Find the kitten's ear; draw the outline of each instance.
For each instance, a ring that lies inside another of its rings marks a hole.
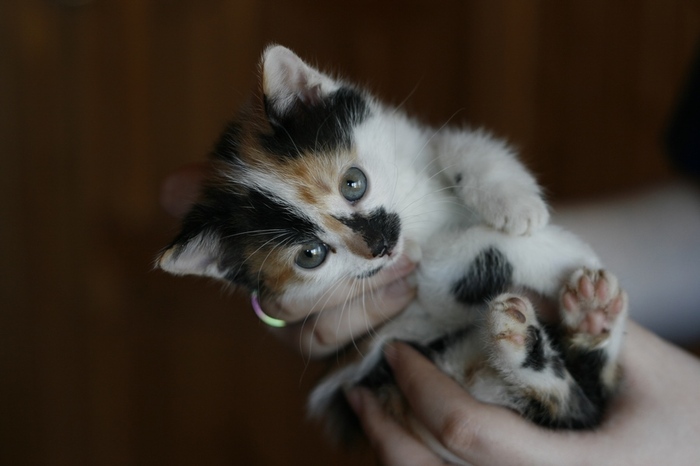
[[[220,254],[219,240],[212,235],[201,233],[196,236],[185,239],[178,239],[160,255],[156,262],[157,266],[170,273],[177,275],[196,275],[207,276],[217,278],[223,278],[226,272],[220,269],[217,260]]]
[[[290,50],[282,46],[269,46],[264,53],[261,64],[262,74],[262,89],[272,110],[280,114],[284,114],[296,104],[300,102],[309,108],[321,104],[324,96],[338,88],[337,84],[330,78],[317,70],[309,66]]]

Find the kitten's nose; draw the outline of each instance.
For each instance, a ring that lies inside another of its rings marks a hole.
[[[401,222],[399,216],[395,213],[388,213],[384,208],[380,208],[367,215],[363,215],[356,213],[349,217],[337,217],[335,218],[359,234],[367,247],[365,255],[372,258],[383,257],[388,254],[390,255],[398,241],[401,229]]]
[[[398,236],[396,232],[383,228],[379,228],[370,221],[370,227],[363,232],[363,236],[372,258],[380,258],[391,254],[398,241]]]
[[[388,254],[391,255],[391,247],[387,244],[386,239],[382,237],[381,242],[375,246],[372,250],[372,256],[375,258],[379,257],[383,257]]]

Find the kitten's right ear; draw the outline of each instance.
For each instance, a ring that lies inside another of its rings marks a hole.
[[[213,235],[202,232],[193,237],[178,239],[160,255],[156,262],[158,267],[167,272],[177,275],[194,275],[207,276],[215,278],[224,278],[226,272],[220,269],[217,259],[220,255],[220,247],[218,239]]]
[[[285,115],[298,101],[309,108],[321,104],[324,96],[331,92],[337,90],[338,86],[333,80],[319,71],[309,66],[290,50],[282,46],[277,45],[268,47],[265,51],[261,62],[262,76],[262,89],[272,110],[279,114]]]

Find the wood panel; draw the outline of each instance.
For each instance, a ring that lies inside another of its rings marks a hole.
[[[223,124],[254,84],[257,58],[265,43],[282,42],[311,60],[370,86],[389,101],[405,106],[436,126],[449,121],[488,126],[520,146],[555,200],[610,194],[664,180],[671,174],[658,141],[700,34],[700,8],[691,0],[619,2],[445,1],[439,7],[423,2],[358,1],[350,3],[269,0],[137,1],[122,0],[62,1],[0,2],[0,290],[2,302],[0,313],[0,464],[102,465],[149,464],[343,465],[371,461],[367,449],[339,453],[322,440],[321,431],[303,419],[304,397],[320,368],[279,345],[253,317],[243,299],[205,281],[171,278],[151,269],[152,258],[178,227],[158,207],[159,184],[171,169],[203,158]]]

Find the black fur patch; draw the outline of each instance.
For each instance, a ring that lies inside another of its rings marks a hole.
[[[572,376],[578,383],[587,398],[595,405],[601,408],[605,406],[610,395],[610,390],[604,386],[601,377],[602,371],[607,362],[607,354],[603,349],[589,350],[574,348],[570,348],[565,355],[567,369]]]
[[[528,398],[523,416],[539,425],[552,428],[557,428],[557,420],[550,411],[540,400],[533,398]]]
[[[477,255],[464,276],[452,285],[452,292],[458,301],[468,305],[481,304],[505,291],[511,282],[513,271],[512,265],[508,262],[503,253],[493,247],[489,247]]]
[[[380,266],[367,272],[361,274],[356,277],[360,279],[365,279],[373,277],[375,275],[383,269],[383,266]]]
[[[557,378],[565,379],[566,375],[566,368],[563,361],[560,356],[554,356],[551,360],[551,365],[553,372]]]
[[[240,141],[242,132],[241,127],[236,121],[232,121],[227,126],[217,142],[211,154],[212,158],[220,159],[228,162],[237,163],[240,152]]]
[[[604,412],[612,393],[610,389],[602,384],[601,373],[606,363],[606,358],[604,350],[589,350],[577,348],[566,348],[564,362],[558,355],[547,362],[551,363],[555,376],[565,378],[565,370],[568,370],[574,380],[569,385],[570,393],[564,410],[553,412],[541,401],[535,398],[527,397],[526,407],[523,415],[540,425],[555,429],[590,429],[600,424]]]
[[[581,430],[586,429],[590,429],[600,424],[603,411],[594,405],[585,395],[578,385],[572,384],[570,387],[570,392],[569,399],[563,407],[561,401],[549,400],[547,405],[540,400],[528,396],[523,416],[541,426],[553,429]]]
[[[395,213],[387,213],[384,208],[379,208],[367,216],[356,214],[350,217],[340,218],[336,218],[341,222],[362,236],[374,258],[391,252],[396,245],[398,241],[401,229],[401,224],[399,216]]]
[[[587,430],[600,425],[604,411],[604,407],[605,403],[595,403],[586,395],[579,385],[573,384],[571,388],[570,402],[572,415],[566,422],[561,421],[554,427],[575,430]]]
[[[544,342],[541,331],[537,328],[531,325],[527,327],[526,350],[526,358],[522,365],[523,368],[530,368],[535,371],[542,371],[546,365],[546,360],[544,352]]]
[[[273,134],[260,134],[260,143],[266,151],[280,156],[297,157],[308,151],[328,151],[338,149],[350,149],[352,145],[352,128],[362,122],[369,114],[369,108],[361,93],[355,89],[343,87],[323,98],[320,103],[310,106],[298,99],[283,112],[275,110],[274,101],[265,96],[264,104],[266,113],[273,129]]]
[[[382,357],[382,359],[362,378],[358,384],[371,390],[375,390],[383,386],[395,384],[393,373],[386,359]]]
[[[268,192],[260,190],[235,190],[210,186],[205,188],[202,200],[194,206],[184,220],[181,231],[170,246],[183,245],[201,234],[219,237],[220,250],[217,256],[219,268],[226,271],[226,278],[234,283],[245,286],[250,290],[258,289],[264,293],[258,282],[258,270],[249,272],[246,266],[245,250],[260,250],[261,255],[272,249],[283,244],[288,245],[301,244],[316,237],[318,230],[317,226],[291,206],[277,199]]]

